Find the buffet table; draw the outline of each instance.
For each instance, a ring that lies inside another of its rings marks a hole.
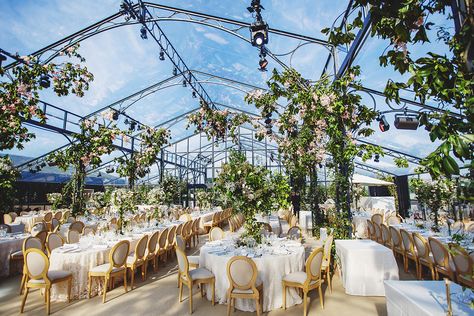
[[[290,273],[303,270],[305,259],[304,247],[298,242],[281,239],[276,239],[272,246],[263,246],[255,250],[244,248],[235,248],[230,239],[226,239],[207,243],[200,249],[200,255],[199,266],[207,269],[214,273],[216,278],[215,291],[216,302],[223,304],[227,304],[227,291],[230,286],[227,275],[227,263],[232,256],[237,255],[246,255],[252,258],[256,264],[259,276],[263,282],[263,310],[268,311],[281,308],[282,304],[282,278],[286,275]],[[256,311],[255,300],[240,299],[236,299],[236,308],[243,311]],[[294,288],[290,288],[287,294],[287,306],[299,304],[303,301]],[[212,294],[211,289],[206,287],[207,297],[210,301]]]
[[[335,240],[336,250],[336,254],[340,261],[343,285],[345,289],[345,293],[350,295],[373,296],[385,296],[384,284],[384,280],[399,280],[399,273],[397,263],[393,255],[392,250],[371,240]]]
[[[447,304],[445,284],[444,281],[385,281],[385,287],[387,310],[388,316],[443,316],[447,315]],[[461,316],[462,315],[473,315],[474,311],[468,305],[467,301],[463,302],[463,298],[469,299],[469,294],[467,291],[463,296],[461,286],[451,282],[451,296],[453,315]]]

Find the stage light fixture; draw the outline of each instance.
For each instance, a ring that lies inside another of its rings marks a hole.
[[[390,126],[387,120],[383,114],[382,116],[378,117],[377,120],[379,123],[379,129],[383,132],[385,132],[389,130],[390,128]]]
[[[97,177],[101,177],[102,176],[100,170],[97,174]]]
[[[136,121],[131,121],[130,124],[130,130],[134,131],[136,127],[137,123]]]
[[[119,112],[118,111],[114,111],[112,115],[112,119],[115,121],[118,120],[119,116]]]
[[[49,88],[50,86],[50,80],[48,75],[42,75],[40,78],[39,83],[41,87],[45,88]]]
[[[128,119],[129,118],[125,119],[124,124],[128,125],[130,123]]]
[[[259,66],[260,66],[259,70],[263,72],[267,71],[266,66],[267,68],[268,62],[265,57],[264,55],[260,55]]]
[[[268,43],[268,29],[269,29],[268,25],[262,18],[261,14],[261,10],[264,9],[260,4],[260,0],[253,0],[250,7],[247,8],[250,13],[256,13],[256,21],[250,25],[249,30],[250,28],[251,41],[252,45],[257,47],[261,47]]]
[[[164,51],[165,50],[161,49],[159,54],[159,58],[162,62],[163,61],[165,60],[165,56]]]
[[[418,116],[403,114],[405,115],[398,114],[396,116],[395,114],[395,119],[394,124],[397,129],[411,130],[415,130],[417,129],[419,125],[419,121],[417,117]]]
[[[110,174],[114,172],[114,168],[112,167],[107,167],[106,169],[106,173]]]
[[[5,55],[1,54],[0,55],[0,68],[2,66],[2,62],[7,60],[7,57]]]
[[[374,162],[379,162],[380,156],[379,154],[376,154],[374,160]]]
[[[140,35],[142,39],[147,39],[147,31],[145,27],[146,26],[142,26],[140,30]]]
[[[183,79],[182,84],[183,87],[186,87],[187,86],[186,79]]]
[[[177,76],[178,72],[177,68],[175,66],[173,69],[173,76]]]
[[[195,91],[192,92],[192,97],[195,98],[197,98],[197,95]]]

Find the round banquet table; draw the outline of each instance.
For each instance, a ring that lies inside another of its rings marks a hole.
[[[288,254],[263,254],[261,257],[253,258],[258,270],[258,274],[263,283],[263,310],[266,311],[274,310],[282,307],[283,303],[282,278],[287,274],[303,270],[305,255],[304,247],[300,244],[288,248]],[[215,296],[216,302],[223,304],[227,304],[227,291],[230,285],[227,276],[227,263],[234,254],[233,252],[224,254],[215,252],[216,246],[208,243],[201,248],[200,253],[199,266],[210,270],[215,276]],[[256,311],[256,305],[254,300],[246,299],[236,299],[236,308],[243,311]],[[287,298],[287,307],[302,303],[302,299],[294,288],[288,288]],[[211,301],[212,293],[211,288],[207,285],[206,290],[206,297]]]
[[[21,223],[25,225],[25,230],[26,232],[30,232],[32,228],[37,222],[41,222],[43,219],[44,218],[43,215],[25,215],[23,216],[17,216],[15,219],[14,223]]]
[[[10,257],[11,253],[18,251],[22,249],[23,241],[29,235],[23,234],[7,234],[7,236],[0,238],[0,276],[4,277],[10,275]]]

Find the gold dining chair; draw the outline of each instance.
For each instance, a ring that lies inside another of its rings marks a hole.
[[[187,256],[188,262],[190,268],[198,268],[199,266],[199,256],[195,256],[191,255],[193,256]],[[183,251],[185,254],[185,240],[179,235],[177,235],[176,238],[176,247]],[[178,285],[179,287],[180,274],[179,269],[178,272]]]
[[[139,267],[141,267],[142,281],[145,281],[146,278],[147,262],[145,255],[147,248],[148,239],[148,235],[144,235],[138,242],[135,247],[135,250],[133,254],[128,256],[126,262],[126,266],[127,270],[130,270],[131,274],[131,290],[133,290],[134,281],[136,272]]]
[[[123,240],[114,245],[114,246],[109,253],[109,262],[95,267],[89,270],[88,275],[88,290],[89,298],[91,297],[92,283],[92,278],[104,278],[103,297],[103,304],[106,300],[106,294],[109,281],[113,280],[114,277],[122,276],[123,278],[125,293],[128,293],[127,287],[126,266],[126,262],[128,255],[130,246],[130,242],[127,240]]]
[[[157,261],[160,257],[161,256],[166,256],[167,241],[168,233],[168,227],[160,232],[158,240],[158,245],[156,253],[156,259]]]
[[[42,250],[31,248],[25,251],[25,270],[27,277],[25,285],[25,292],[22,301],[20,313],[24,313],[24,308],[30,288],[45,288],[45,299],[47,315],[50,315],[50,308],[51,288],[53,284],[64,282],[68,282],[68,303],[70,299],[72,280],[72,273],[68,271],[54,270],[49,270],[49,260]]]
[[[95,235],[95,232],[94,228],[89,226],[85,226],[83,229],[82,234],[84,236],[91,235]]]
[[[221,228],[216,226],[217,227],[212,227],[209,232],[209,241],[211,241],[220,240],[224,238],[224,233],[222,229]]]
[[[69,230],[68,233],[67,238],[67,242],[70,244],[79,243],[81,237],[81,233],[75,230]]]
[[[412,260],[415,264],[416,268],[416,275],[419,275],[418,267],[417,263],[418,261],[416,253],[414,246],[414,241],[412,235],[404,229],[400,229],[400,233],[403,245],[404,255],[403,253],[404,265],[404,270],[406,274],[408,271],[408,259]]]
[[[290,227],[287,233],[287,237],[291,239],[296,239],[301,240],[303,235],[302,234],[301,228],[297,226],[293,226],[291,227]]]
[[[324,254],[321,268],[323,273],[325,273],[327,281],[328,281],[328,286],[330,290],[330,293],[332,293],[332,285],[330,272],[331,264],[331,253],[333,241],[333,235],[329,235],[326,240],[324,246]]]
[[[151,236],[148,241],[147,250],[145,257],[146,263],[146,267],[148,267],[148,265],[151,261],[153,264],[153,271],[156,272],[157,268],[157,255],[158,241],[160,233],[159,231],[155,231]]]
[[[449,255],[449,253],[445,245],[435,238],[429,236],[428,241],[432,254],[433,254],[434,264],[436,279],[439,279],[439,275],[441,274],[449,277],[452,281],[456,281],[455,275],[456,269],[454,264]]]
[[[230,315],[232,304],[235,308],[235,299],[251,299],[256,301],[256,311],[258,316],[262,311],[262,305],[261,300],[263,297],[263,282],[259,277],[257,268],[255,262],[251,259],[245,256],[234,256],[227,262],[227,275],[230,285],[227,294],[227,303],[228,301],[227,315]]]
[[[381,214],[373,214],[371,218],[371,220],[373,223],[377,223],[379,225],[383,223],[383,215]]]
[[[389,216],[386,221],[387,225],[397,225],[402,223],[402,219],[399,214],[394,215],[396,214]]]
[[[189,313],[192,314],[193,312],[193,287],[196,283],[200,286],[201,292],[201,296],[204,296],[203,291],[203,284],[207,284],[211,285],[212,289],[212,304],[214,307],[215,301],[215,278],[214,274],[210,271],[204,268],[198,268],[191,270],[189,268],[189,264],[188,259],[186,255],[179,247],[175,247],[176,255],[178,263],[179,281],[179,301],[181,304],[182,300],[183,285],[187,286],[189,290]]]
[[[381,227],[380,228],[380,224],[373,222],[374,231],[375,237],[375,241],[381,244],[383,243]]]
[[[382,241],[383,245],[384,245],[389,248],[392,248],[391,241],[390,232],[388,226],[384,224],[381,224],[381,229]]]
[[[22,246],[22,250],[14,252],[10,255],[10,260],[17,261],[24,261],[24,255],[28,249],[34,248],[43,251],[43,245],[41,240],[40,239],[36,237],[31,236],[26,238],[23,242]],[[24,265],[23,267],[22,278],[20,286],[20,294],[22,294],[27,277],[26,271]]]
[[[452,245],[451,250],[452,257],[456,271],[456,276],[457,282],[463,286],[466,286],[474,290],[473,262],[473,260],[466,251],[466,250],[457,245]]]
[[[57,211],[54,215],[53,218],[55,218],[59,221],[61,221],[62,217],[62,213],[61,211]]]
[[[403,258],[404,256],[404,251],[403,244],[401,238],[400,232],[396,229],[394,227],[390,226],[389,229],[392,242],[392,250],[394,254],[395,258],[397,254],[400,254]]]
[[[432,280],[436,280],[436,275],[434,267],[434,260],[430,252],[430,248],[428,242],[421,234],[415,232],[411,235],[413,235],[413,240],[417,253],[417,266],[418,264],[417,273],[418,271],[417,278],[422,280],[423,274],[423,266],[426,266],[430,270],[431,274]]]
[[[175,246],[175,238],[176,234],[177,226],[172,226],[168,231],[166,249],[166,254],[165,258],[167,259],[168,256]]]
[[[282,281],[283,291],[283,308],[286,309],[286,288],[289,287],[298,288],[303,290],[304,298],[303,297],[304,311],[304,316],[308,315],[307,314],[307,296],[308,292],[314,289],[318,288],[319,296],[320,300],[321,308],[325,308],[324,307],[321,285],[323,282],[321,279],[321,272],[323,256],[323,248],[316,248],[310,255],[306,261],[305,268],[307,272],[300,271],[291,273],[283,277],[283,283]]]
[[[77,231],[78,233],[82,233],[83,229],[84,229],[85,225],[83,222],[79,221],[76,221],[70,224],[69,228],[70,231],[73,230]]]
[[[51,252],[55,249],[64,245],[64,241],[61,236],[57,233],[51,232],[53,233],[49,233],[46,240],[46,247],[48,255],[49,256],[51,256]]]
[[[3,216],[4,220],[4,223],[7,224],[11,224],[13,223],[13,219],[11,215],[9,213],[5,213]]]
[[[368,219],[367,220],[367,232],[369,239],[374,240],[374,242],[376,238],[374,229],[374,225],[372,221]]]

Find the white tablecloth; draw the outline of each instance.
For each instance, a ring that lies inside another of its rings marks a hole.
[[[293,247],[291,254],[285,255],[264,255],[261,257],[253,259],[256,264],[259,275],[263,282],[263,310],[268,311],[281,308],[283,302],[282,299],[282,278],[287,274],[294,272],[303,270],[305,257],[304,252],[304,246]],[[199,266],[207,269],[214,273],[216,279],[215,290],[216,302],[223,304],[227,304],[227,291],[230,284],[227,277],[227,262],[234,254],[220,255],[209,253],[213,248],[205,245],[201,248],[200,255]],[[236,308],[243,311],[256,311],[256,305],[254,300],[242,299],[236,299]],[[303,301],[295,290],[291,288],[287,294],[287,307],[299,304]],[[211,287],[206,287],[207,297],[210,301],[212,295]]]
[[[26,232],[30,232],[35,223],[40,222],[44,219],[43,215],[26,215],[24,216],[17,216],[14,222],[17,223],[23,223],[25,226],[25,230]]]
[[[388,316],[445,316],[447,311],[446,289],[444,281],[385,281],[385,290]],[[459,316],[464,315],[474,315],[474,310],[471,310],[468,305],[463,304],[460,302],[458,294],[462,292],[462,287],[451,282],[451,295],[453,315]]]
[[[384,285],[384,280],[398,280],[399,276],[397,263],[391,250],[371,240],[336,240],[336,253],[340,261],[342,274],[342,279],[346,294],[366,296],[385,296]]]
[[[4,238],[0,238],[0,276],[8,276],[10,273],[10,254],[17,251],[21,250],[23,242],[26,236],[22,234],[20,235],[10,235]]]
[[[12,224],[8,224],[11,228],[11,233],[21,233],[25,232],[25,224],[21,223],[10,223]]]

